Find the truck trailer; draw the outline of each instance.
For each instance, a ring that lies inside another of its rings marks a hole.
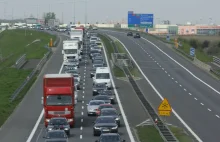
[[[75,96],[74,91],[75,87],[74,86],[74,79],[72,74],[46,74],[45,76],[44,74],[43,85],[43,93],[42,102],[44,109],[44,119],[45,127],[47,127],[48,123],[52,117],[65,117],[68,121],[71,127],[73,127],[75,122],[74,115]]]

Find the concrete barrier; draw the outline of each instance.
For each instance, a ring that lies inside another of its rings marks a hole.
[[[207,64],[205,64],[205,63],[201,61],[196,58],[194,58],[193,63],[199,67],[207,71],[210,71],[211,70],[211,66]]]

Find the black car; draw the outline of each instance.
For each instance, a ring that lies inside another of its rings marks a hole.
[[[99,116],[94,123],[93,130],[93,134],[94,136],[99,135],[103,132],[106,133],[106,132],[111,133],[118,133],[118,126],[114,118],[115,117],[109,116]]]
[[[114,104],[115,102],[115,97],[114,93],[110,90],[104,90],[100,92],[99,91],[99,95],[105,95],[109,97],[111,101],[111,104]]]
[[[100,52],[96,50],[92,50],[92,52],[91,50],[89,55],[91,60],[92,58],[95,54],[100,54],[101,56],[101,53]]]
[[[103,56],[99,55],[98,56],[96,55],[92,58],[92,62],[95,60],[102,60],[103,64],[105,63],[104,60]]]
[[[116,133],[104,133],[106,134],[101,134],[98,141],[97,139],[95,142],[127,142],[124,140],[122,140],[120,135]]]
[[[64,130],[55,130],[51,131],[48,131],[46,134],[46,136],[42,137],[46,139],[46,142],[49,140],[50,141],[58,141],[59,139],[59,142],[61,141],[64,142],[68,142],[68,137],[65,132]]]
[[[93,90],[93,96],[100,94],[98,93],[104,90],[107,90],[108,89],[105,83],[96,83],[95,85],[94,83]]]
[[[140,38],[140,34],[138,33],[137,32],[134,36],[134,38]]]
[[[95,96],[92,100],[101,100],[105,102],[105,104],[111,104],[111,101],[109,97],[105,95],[97,95],[99,96]]]
[[[128,32],[127,35],[128,36],[133,36],[133,33],[132,32]]]
[[[95,58],[100,57],[100,58],[103,57],[102,54],[94,54],[91,59],[93,61]]]
[[[114,117],[116,122],[117,122],[117,123],[120,128],[120,115],[122,114],[118,114],[117,110],[114,108],[104,108],[100,110],[100,114],[98,115],[103,116],[110,116]]]
[[[70,136],[70,126],[66,118],[62,117],[53,117],[55,118],[51,118],[49,122],[47,127],[47,131],[60,130],[64,130],[68,136],[69,134]]]
[[[80,83],[78,79],[76,78],[74,78],[74,84],[78,91],[79,89],[80,91]]]

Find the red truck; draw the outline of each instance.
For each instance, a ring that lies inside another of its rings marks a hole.
[[[74,107],[75,103],[74,90],[75,89],[74,84],[74,79],[72,74],[47,74],[44,76],[43,85],[43,94],[42,101],[44,108],[44,118],[45,126],[47,127],[49,120],[53,117],[65,117],[68,121],[71,127],[75,126],[74,125]]]

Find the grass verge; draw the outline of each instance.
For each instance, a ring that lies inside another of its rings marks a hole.
[[[32,70],[27,70],[12,68],[12,66],[15,62],[22,54],[26,53],[28,59],[41,59],[48,50],[43,46],[46,45],[52,37],[55,41],[56,36],[50,35],[49,34],[37,31],[32,31],[27,30],[26,33],[26,37],[25,35],[25,31],[23,30],[6,30],[0,34],[0,50],[3,57],[7,57],[13,53],[13,55],[9,58],[0,63],[0,98],[0,126],[3,124],[8,117],[13,111],[14,109],[22,99],[34,81],[35,81],[36,77],[33,78],[23,90],[13,102],[10,102],[10,98],[11,96],[14,92],[21,84],[25,80]],[[42,41],[31,44],[29,43],[33,42],[35,39],[39,39]],[[28,43],[30,45],[26,47],[25,47]]]
[[[136,128],[138,137],[141,142],[163,142],[163,140],[160,135],[156,128],[152,125],[147,125],[149,126],[140,126]],[[185,133],[184,129],[178,127],[170,126],[169,127],[170,129],[176,137],[180,142],[193,142],[193,140],[190,136]]]

